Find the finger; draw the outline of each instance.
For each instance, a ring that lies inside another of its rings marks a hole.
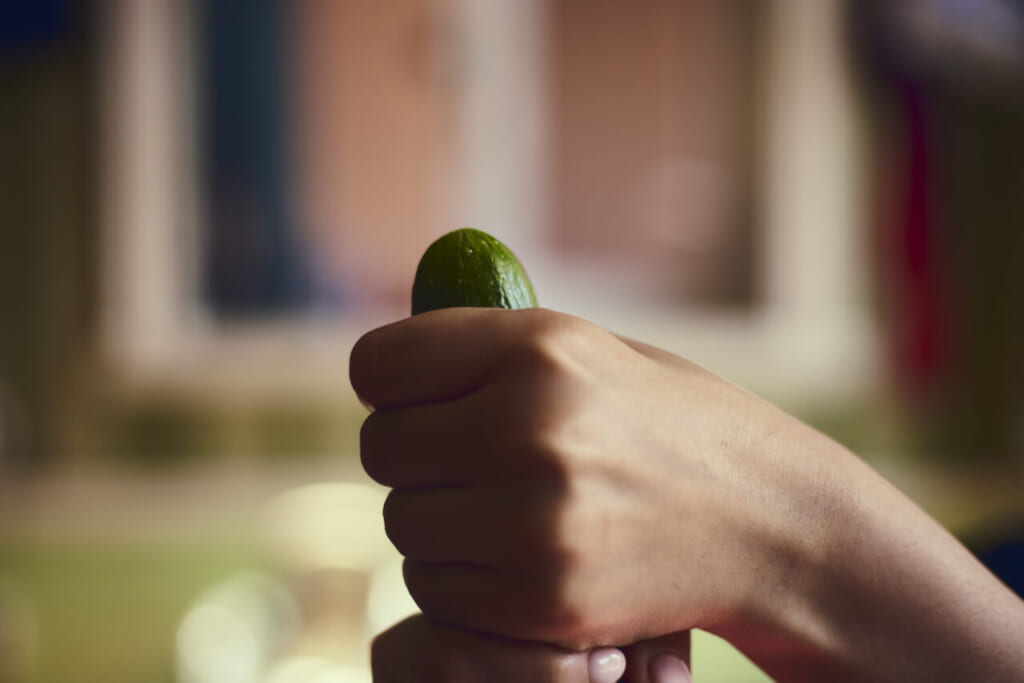
[[[624,674],[626,667],[626,660],[622,651],[616,648],[606,648],[592,649],[588,654],[588,665],[589,683],[617,683]]]
[[[418,562],[472,564],[493,567],[496,557],[496,546],[501,543],[494,532],[495,524],[491,501],[481,501],[481,495],[477,490],[461,488],[397,490],[391,491],[385,502],[383,513],[386,533],[399,552],[405,557]]]
[[[403,565],[404,579],[410,594],[421,610],[431,618],[443,623],[485,631],[512,638],[556,642],[564,628],[552,606],[554,602],[547,591],[513,582],[497,571],[484,567],[468,565],[424,563],[406,559]]]
[[[519,315],[531,311],[509,311],[498,309],[457,308],[427,312],[376,329],[364,335],[355,345],[350,356],[350,380],[358,396],[376,408],[447,400],[466,394],[479,386],[501,352],[509,330]]]
[[[384,504],[383,514],[386,533],[400,553],[411,560],[434,564],[469,564],[519,572],[524,576],[536,576],[538,568],[544,573],[546,560],[558,562],[557,544],[551,533],[551,522],[558,514],[558,501],[515,488],[505,488],[499,485],[421,489],[396,489],[390,492]]]
[[[681,631],[656,638],[642,641],[625,648],[627,663],[625,680],[629,683],[690,683],[691,679],[689,668],[690,656],[690,631]]]
[[[460,485],[472,482],[479,477],[484,462],[489,460],[481,430],[466,422],[472,419],[472,412],[463,399],[448,402],[378,410],[367,416],[360,431],[360,457],[367,474],[377,482],[393,488]]]
[[[447,401],[378,409],[366,417],[360,432],[360,455],[364,469],[375,481],[393,488],[414,488],[473,484],[484,481],[497,482],[537,470],[544,460],[527,456],[545,453],[535,443],[537,414],[548,416],[536,400],[523,392],[529,389],[528,383],[495,383],[469,395]]]
[[[375,638],[371,652],[374,683],[449,683],[456,680],[465,683],[519,683],[526,681],[553,683],[611,683],[616,679],[589,677],[588,653],[567,651],[547,644],[514,640],[437,623],[422,615],[414,615]],[[605,660],[614,661],[614,655],[608,655]]]

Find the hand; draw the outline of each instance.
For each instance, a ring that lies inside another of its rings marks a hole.
[[[351,379],[358,394],[376,409],[362,427],[361,452],[366,471],[393,490],[384,508],[387,533],[406,558],[405,581],[418,605],[433,619],[520,639],[548,642],[576,650],[646,639],[699,626],[727,638],[771,674],[787,680],[841,680],[851,678],[947,680],[953,672],[997,681],[999,673],[1024,669],[1016,635],[1024,635],[1024,609],[953,538],[848,451],[765,402],[674,355],[620,339],[578,318],[543,310],[448,309],[419,315],[367,333],[351,352]]]
[[[737,388],[680,359],[640,350],[580,319],[543,310],[450,309],[419,315],[366,334],[352,351],[351,378],[358,395],[376,408],[362,428],[361,453],[366,471],[380,483],[394,488],[383,510],[389,537],[406,558],[405,579],[415,601],[432,618],[520,639],[544,641],[579,650],[719,624],[743,611],[755,593],[773,590],[828,525],[829,500],[812,493],[834,475],[836,464],[816,457],[823,439]],[[810,462],[806,441],[818,446]]]
[[[373,643],[372,654],[373,680],[377,683],[516,683],[524,681],[551,683],[616,683],[626,672],[629,683],[685,683],[690,680],[685,662],[689,655],[689,633],[684,633],[630,647],[628,674],[626,655],[617,648],[602,648],[586,652],[569,651],[545,644],[512,640],[440,624],[419,614],[401,622],[378,636]]]

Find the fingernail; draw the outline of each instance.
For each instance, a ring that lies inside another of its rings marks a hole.
[[[590,683],[616,683],[625,672],[626,664],[625,656],[620,650],[613,648],[601,648],[590,652],[588,659],[588,670]]]
[[[685,663],[676,656],[669,654],[661,654],[654,658],[649,664],[648,670],[652,683],[692,683],[691,675]]]

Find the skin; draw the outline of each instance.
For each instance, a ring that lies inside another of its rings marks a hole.
[[[383,512],[389,537],[405,558],[405,580],[415,601],[432,621],[579,652],[618,643],[635,643],[699,627],[727,639],[776,679],[784,681],[1024,680],[1024,604],[980,565],[950,534],[846,449],[755,396],[670,353],[616,337],[583,320],[546,310],[447,309],[418,315],[367,333],[352,350],[350,372],[356,393],[374,409],[361,430],[361,456],[368,475],[392,489]]]
[[[616,683],[624,673],[630,683],[661,683],[649,674],[656,673],[667,657],[674,658],[681,671],[686,671],[684,661],[689,659],[689,633],[674,634],[626,648],[624,652],[616,648],[601,648],[586,652],[573,651],[542,643],[518,641],[434,622],[423,615],[416,615],[403,621],[386,631],[375,639],[371,655],[373,678],[376,683],[482,683],[530,681],[534,683]]]

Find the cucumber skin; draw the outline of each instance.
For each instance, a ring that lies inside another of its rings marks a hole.
[[[522,265],[512,252],[501,241],[482,231],[471,228],[462,228],[441,236],[427,248],[418,265],[412,291],[412,314],[438,309],[457,307],[479,307],[517,309],[536,307],[537,301],[532,285]]]

